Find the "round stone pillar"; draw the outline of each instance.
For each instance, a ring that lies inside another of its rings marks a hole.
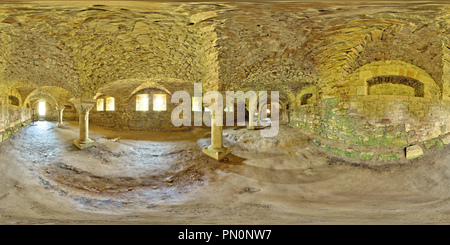
[[[56,107],[56,109],[58,113],[58,121],[57,126],[61,128],[64,127],[63,118],[63,111],[65,107],[63,106],[60,106]]]
[[[79,149],[83,149],[94,146],[95,142],[89,138],[89,111],[93,108],[96,103],[96,100],[92,99],[88,99],[78,98],[76,99],[72,99],[71,102],[72,102],[79,113],[79,137],[78,139],[74,141],[74,143]]]
[[[214,122],[223,122],[223,118],[217,118],[217,121],[216,118],[215,111],[212,111],[211,116],[211,145],[203,148],[203,153],[208,156],[218,161],[222,160],[223,158],[231,152],[231,148],[229,147],[224,147],[223,144],[223,126],[219,126]]]

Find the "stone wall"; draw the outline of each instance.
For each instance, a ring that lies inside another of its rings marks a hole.
[[[89,118],[91,124],[122,130],[145,131],[156,131],[179,130],[183,130],[184,127],[174,127],[171,120],[171,114],[176,105],[175,103],[171,103],[171,95],[159,89],[146,89],[142,91],[149,94],[149,100],[148,111],[136,111],[136,97],[140,92],[137,93],[128,98],[126,97],[121,97],[115,98],[115,107],[114,111],[98,111],[97,108],[93,108],[90,113]],[[162,111],[153,111],[153,94],[166,94],[166,110]]]
[[[394,151],[401,152],[408,146],[430,142],[437,142],[438,138],[450,132],[450,104],[446,101],[433,100],[409,96],[385,95],[376,95],[358,96],[351,96],[346,100],[339,98],[331,98],[322,100],[318,103],[305,105],[292,109],[290,113],[290,124],[296,126],[313,133],[324,139],[342,143],[345,151],[345,144],[350,148],[355,145],[373,152],[380,150],[390,149]],[[397,153],[398,158],[402,156]]]
[[[16,106],[8,104],[6,99],[1,101],[0,106],[1,113],[0,118],[0,142],[1,142],[7,139],[16,132],[23,127],[27,126],[31,121],[31,110],[21,106]]]
[[[374,61],[357,69],[345,78],[336,96],[324,95],[322,86],[313,91],[310,86],[305,86],[291,102],[293,106],[290,113],[290,124],[314,133],[322,138],[350,145],[369,148],[386,149],[392,148],[403,149],[409,146],[433,140],[450,132],[450,104],[448,100],[441,98],[442,90],[434,80],[425,70],[406,62],[395,60]],[[312,93],[317,99],[311,104],[302,103],[302,95]]]

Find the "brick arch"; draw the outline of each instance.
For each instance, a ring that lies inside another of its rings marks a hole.
[[[418,81],[423,84],[423,98],[441,98],[441,91],[439,87],[432,77],[424,70],[416,66],[403,61],[393,60],[389,60],[387,61],[377,61],[363,66],[354,71],[351,75],[348,76],[345,82],[349,86],[348,95],[368,95],[369,80],[378,77],[403,77]]]

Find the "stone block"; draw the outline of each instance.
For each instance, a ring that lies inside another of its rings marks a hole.
[[[403,146],[407,144],[407,141],[402,139],[395,139],[397,140],[393,140],[392,143],[394,146],[399,146],[397,147]]]
[[[359,159],[364,160],[369,160],[373,157],[375,153],[373,152],[361,152],[359,156]]]
[[[440,133],[440,129],[438,128],[435,128],[431,129],[428,133],[428,138],[430,139],[439,137]]]
[[[91,147],[92,147],[96,144],[95,143],[94,141],[90,139],[82,140],[76,139],[78,140],[74,140],[74,145],[76,145],[80,150],[85,149]]]
[[[443,139],[442,137],[442,142],[445,144],[450,144],[450,135],[445,136]]]
[[[341,155],[351,158],[358,158],[354,151],[350,149],[349,149],[345,151],[343,151],[342,150]]]
[[[380,161],[391,161],[393,160],[393,156],[392,154],[388,154],[386,155],[378,155],[378,156],[377,160]]]
[[[216,161],[220,161],[226,157],[231,151],[231,148],[229,147],[223,147],[220,149],[215,149],[210,146],[206,146],[208,147],[203,147],[202,151],[203,153],[204,154],[216,160]]]
[[[366,95],[367,93],[367,86],[357,86],[357,89],[356,94],[359,95]]]
[[[423,151],[421,147],[417,145],[415,145],[406,148],[406,159],[413,159],[419,157],[423,155]]]

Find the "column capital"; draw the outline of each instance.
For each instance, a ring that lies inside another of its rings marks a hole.
[[[96,103],[96,99],[78,98],[73,98],[69,100],[75,107],[78,110],[79,114],[79,125],[80,129],[79,133],[80,133],[79,139],[75,140],[74,143],[79,149],[83,149],[94,146],[95,142],[89,138],[89,132],[88,128],[89,122],[89,111],[93,108]]]
[[[95,99],[81,98],[73,98],[68,101],[70,102],[74,105],[76,109],[80,112],[88,113],[94,106],[96,104],[96,100]]]

